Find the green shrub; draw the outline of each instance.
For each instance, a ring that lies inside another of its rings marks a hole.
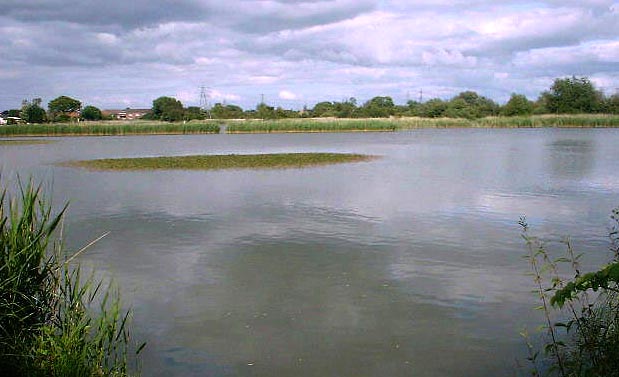
[[[542,240],[528,235],[526,221],[521,221],[529,252],[527,258],[530,263],[536,287],[536,292],[541,304],[538,308],[543,312],[545,320],[543,328],[546,335],[543,341],[542,352],[528,342],[530,353],[528,359],[533,365],[532,375],[565,376],[619,376],[619,237],[619,211],[614,209],[612,217],[614,224],[610,231],[611,245],[615,258],[611,263],[594,272],[584,274],[580,272],[579,260],[581,256],[575,254],[569,239],[565,240],[566,256],[552,260]],[[573,277],[569,280],[564,279],[565,273],[561,267],[567,265]]]

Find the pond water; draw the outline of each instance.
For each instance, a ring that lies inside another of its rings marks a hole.
[[[49,145],[0,145],[0,166],[4,181],[33,175],[52,189],[56,207],[71,201],[65,230],[67,247],[76,249],[107,231],[111,233],[81,257],[83,263],[113,277],[122,288],[123,300],[133,306],[135,337],[149,342],[143,356],[143,376],[468,376],[509,374],[527,350],[518,333],[525,326],[534,327],[542,322],[534,297],[518,221],[525,214],[533,232],[555,242],[570,234],[578,252],[585,252],[586,265],[592,268],[609,259],[607,240],[608,213],[619,204],[619,129],[534,129],[518,130],[456,129],[385,133],[94,137],[59,138]],[[56,166],[57,162],[77,159],[171,155],[281,152],[346,152],[378,155],[382,158],[362,163],[282,170],[99,172]]]

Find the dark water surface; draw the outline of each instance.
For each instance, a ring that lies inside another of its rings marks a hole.
[[[71,200],[66,235],[68,246],[74,249],[106,232],[112,232],[82,258],[81,262],[115,278],[122,288],[124,301],[133,304],[136,336],[149,342],[143,358],[144,376],[454,376],[508,375],[526,349],[518,333],[525,325],[534,327],[541,322],[534,300],[517,219],[525,214],[535,233],[554,241],[571,234],[577,250],[586,252],[586,265],[596,266],[609,258],[606,240],[608,213],[619,204],[619,129],[560,129],[484,130],[460,129],[386,133],[95,137],[59,138],[53,144],[0,146],[0,164],[4,181],[31,174],[53,187],[55,205]],[[305,169],[212,171],[98,172],[54,166],[54,163],[75,159],[202,154],[309,152],[369,153],[383,158],[368,162]]]

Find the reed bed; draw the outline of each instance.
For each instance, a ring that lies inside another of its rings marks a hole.
[[[302,119],[280,120],[253,120],[230,122],[227,128],[227,133],[277,133],[300,132],[359,132],[382,131],[395,131],[396,127],[395,123],[388,120],[378,119],[334,119]]]
[[[590,128],[604,128],[619,127],[619,116],[615,115],[591,114],[582,114],[578,115],[550,115],[505,117],[490,117],[481,119],[476,122],[479,127],[496,128]]]
[[[220,130],[219,125],[214,122],[193,122],[183,123],[149,122],[132,121],[130,122],[87,122],[63,124],[37,124],[4,126],[0,127],[0,136],[8,137],[13,136],[109,136],[132,135],[159,134],[204,134],[219,133]]]
[[[54,216],[42,195],[40,186],[36,187],[31,182],[24,186],[20,184],[17,195],[12,199],[7,198],[6,190],[0,191],[0,370],[4,376],[125,376],[130,374],[130,360],[134,349],[138,354],[143,346],[132,348],[129,330],[129,311],[123,311],[117,291],[90,276],[84,277],[76,258],[82,251],[69,255],[55,236],[65,210]]]
[[[583,114],[581,115],[549,115],[506,117],[490,117],[473,120],[458,118],[431,118],[411,117],[389,118],[347,119],[336,119],[332,118],[324,119],[317,118],[307,119],[281,120],[262,121],[254,120],[229,122],[227,133],[257,133],[300,132],[344,132],[367,131],[391,131],[430,128],[555,128],[592,128],[619,127],[619,116],[613,115]]]
[[[220,155],[179,156],[167,157],[127,158],[89,160],[66,162],[62,166],[79,167],[97,170],[208,170],[233,169],[269,169],[298,168],[334,164],[367,161],[376,157],[367,155],[355,154],[325,153],[286,153],[282,154]]]
[[[424,128],[564,128],[592,128],[619,127],[619,116],[609,115],[584,114],[580,115],[549,115],[527,116],[501,117],[489,117],[473,120],[458,118],[401,118],[396,120],[398,130]]]

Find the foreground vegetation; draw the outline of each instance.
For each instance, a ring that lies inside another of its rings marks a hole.
[[[168,123],[170,122],[144,121],[115,122],[109,121],[107,122],[89,122],[54,124],[41,124],[13,125],[0,127],[0,136],[8,137],[11,136],[110,136],[131,135],[154,134],[200,134],[219,133],[219,126],[212,122]]]
[[[263,169],[296,168],[334,164],[367,161],[375,157],[366,155],[354,154],[322,153],[288,153],[284,154],[224,155],[208,155],[164,157],[130,158],[87,160],[64,163],[63,166],[80,167],[98,170],[148,170],[163,169],[170,170],[174,169],[191,170],[247,169]]]
[[[613,223],[609,233],[613,255],[613,261],[595,272],[581,273],[579,262],[581,255],[576,255],[569,239],[565,240],[566,253],[564,257],[554,258],[549,254],[544,243],[538,238],[528,235],[528,227],[525,220],[521,220],[529,252],[527,258],[530,264],[540,304],[538,308],[543,314],[544,320],[543,330],[545,335],[541,349],[533,345],[528,334],[524,333],[529,349],[528,360],[532,367],[531,374],[535,376],[619,376],[619,210],[614,210],[611,216]],[[572,279],[564,279],[571,274]]]
[[[132,348],[129,330],[129,312],[123,311],[116,291],[90,276],[85,278],[75,259],[83,250],[68,256],[55,235],[65,210],[53,217],[50,208],[42,196],[40,188],[31,184],[20,186],[18,196],[12,200],[8,198],[5,189],[0,195],[0,371],[6,376],[127,376],[130,372],[130,363],[134,352],[139,353],[142,347]]]

